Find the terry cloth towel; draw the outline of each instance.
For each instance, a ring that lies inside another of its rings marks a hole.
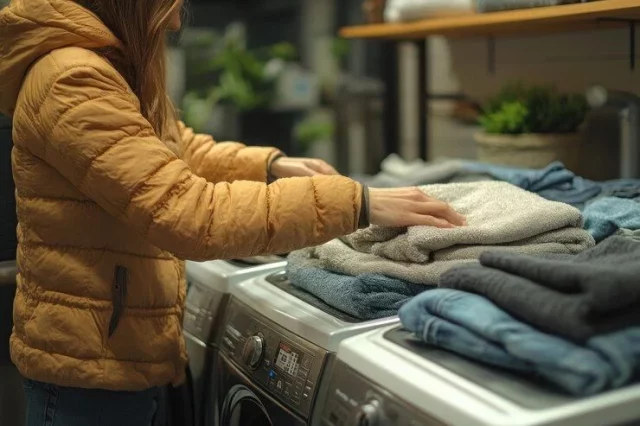
[[[615,235],[627,238],[638,241],[640,242],[640,229],[638,230],[619,229],[616,233]]]
[[[582,346],[539,331],[515,319],[481,296],[449,289],[435,289],[416,296],[400,309],[399,315],[403,325],[425,343],[445,349],[484,363],[523,373],[533,374],[574,395],[591,395],[607,390],[621,387],[636,379],[640,369],[640,326],[592,338]]]
[[[381,164],[381,172],[374,176],[367,177],[363,176],[355,176],[354,179],[371,187],[382,188],[417,186],[440,183],[484,181],[495,179],[487,173],[468,171],[463,168],[464,162],[460,160],[444,159],[427,162],[419,159],[409,162],[394,154],[390,154]]]
[[[612,180],[600,183],[602,190],[599,197],[613,197],[629,199],[634,199],[640,202],[640,179],[619,179],[615,180]]]
[[[350,315],[360,319],[367,320],[390,317],[397,315],[399,308],[412,297],[426,290],[425,286],[413,284],[379,275],[373,274],[366,274],[355,277],[336,274],[323,269],[317,259],[308,258],[308,251],[299,251],[289,254],[287,269],[287,277],[292,284],[312,294],[331,306]]]
[[[540,258],[503,252],[486,252],[480,258],[481,264],[452,269],[441,277],[441,287],[473,292],[484,296],[512,315],[546,332],[554,333],[579,342],[584,341],[596,335],[632,326],[640,326],[640,243],[630,238],[614,236],[593,248],[577,255],[562,255],[557,258],[550,256]]]
[[[398,22],[418,20],[433,17],[466,14],[474,12],[474,7],[473,0],[387,0],[387,4],[384,13],[385,21],[390,22]]]
[[[588,230],[597,242],[601,241],[610,236],[615,234],[619,229],[627,229],[631,231],[640,230],[640,203],[635,200],[611,197],[600,198],[588,204],[583,213],[585,221],[584,227]]]
[[[485,173],[498,180],[505,181],[528,191],[536,193],[546,199],[569,204],[581,209],[585,203],[599,195],[602,190],[601,186],[594,182],[582,178],[569,171],[561,162],[555,162],[543,169],[525,169],[493,165],[484,163],[470,162],[464,162],[463,167],[466,172]]]
[[[565,204],[548,201],[536,195],[504,182],[475,182],[425,186],[421,188],[427,194],[448,203],[467,218],[468,226],[446,229],[424,226],[401,228],[372,227],[356,232],[345,239],[356,250],[401,262],[426,263],[436,260],[476,259],[491,246],[499,245],[503,248],[531,254],[542,253],[576,253],[595,245],[593,240],[582,228],[582,217],[579,211]]]

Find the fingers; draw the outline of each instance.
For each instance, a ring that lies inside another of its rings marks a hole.
[[[466,219],[458,213],[449,205],[440,201],[431,201],[424,203],[419,203],[416,207],[419,213],[431,215],[443,219],[456,226],[462,226],[466,224]]]
[[[311,177],[316,176],[320,174],[319,172],[311,168],[304,166],[298,166],[300,167],[296,167],[295,171],[293,172],[292,176],[303,177]]]
[[[417,214],[412,216],[411,221],[416,223],[419,226],[429,226],[446,229],[455,228],[456,226],[448,221],[444,219],[428,215],[419,215]]]
[[[407,193],[409,197],[413,202],[412,211],[419,213],[436,217],[443,219],[456,226],[464,226],[466,223],[466,218],[457,212],[448,204],[434,198],[430,197],[420,190],[416,188]]]
[[[307,159],[304,163],[307,167],[315,171],[319,174],[328,175],[338,175],[339,173],[330,165],[324,161],[315,159]]]

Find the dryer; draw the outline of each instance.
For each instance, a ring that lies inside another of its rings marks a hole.
[[[183,328],[189,360],[190,391],[195,413],[195,424],[199,426],[214,426],[215,416],[210,410],[211,404],[205,404],[216,392],[213,372],[218,352],[219,331],[229,299],[229,293],[234,286],[257,275],[284,269],[286,265],[284,258],[276,256],[264,256],[247,259],[228,261],[217,260],[204,262],[187,262],[186,269],[188,291],[183,324]]]
[[[454,354],[421,343],[409,332],[398,326],[391,326],[345,340],[339,348],[336,365],[329,381],[327,401],[320,416],[325,426],[567,426],[640,425],[640,384],[591,397],[577,398],[560,394],[543,384],[468,360]]]
[[[376,320],[363,321],[331,308],[319,299],[291,285],[284,271],[246,281],[233,288],[223,324],[223,333],[216,372],[219,383],[219,395],[212,401],[216,406],[219,421],[218,426],[245,426],[250,425],[289,426],[320,425],[316,411],[323,405],[326,385],[325,377],[331,372],[336,352],[341,341],[349,337],[377,328],[399,323],[398,316]]]

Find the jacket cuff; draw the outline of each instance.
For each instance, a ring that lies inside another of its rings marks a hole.
[[[369,197],[369,189],[366,185],[362,185],[362,189],[361,206],[358,224],[358,229],[364,229],[369,227],[370,225]]]
[[[270,159],[267,166],[267,183],[269,184],[274,182],[278,179],[272,173],[271,168],[272,164],[277,160],[286,156],[283,152],[279,152],[270,158]]]

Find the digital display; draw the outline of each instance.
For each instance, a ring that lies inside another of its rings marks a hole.
[[[300,356],[297,352],[292,351],[290,347],[283,343],[280,343],[279,350],[276,359],[275,366],[283,371],[288,374],[295,377],[297,375],[300,365]]]

